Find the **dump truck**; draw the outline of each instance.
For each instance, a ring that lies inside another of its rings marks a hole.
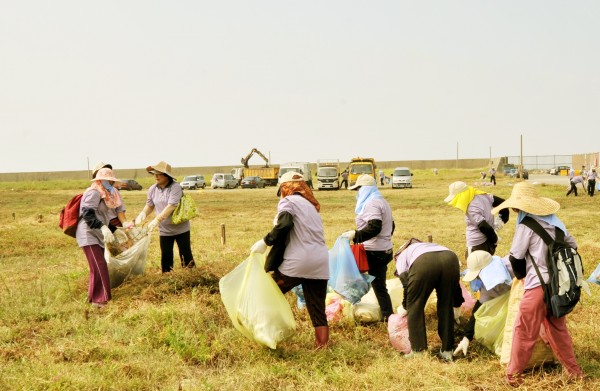
[[[262,178],[268,186],[273,186],[277,185],[279,174],[279,167],[273,167],[269,165],[269,160],[265,155],[255,148],[253,148],[247,156],[241,158],[242,167],[236,167],[231,170],[231,174],[237,179],[240,184],[243,178],[253,176],[258,176]],[[248,163],[249,159],[255,154],[259,155],[265,161],[265,165],[261,167],[250,167]]]
[[[339,166],[339,159],[323,159],[321,160],[317,160],[317,190],[323,190],[328,189],[339,190],[340,184],[339,177],[340,173]]]
[[[352,158],[348,168],[349,174],[348,180],[349,182],[349,186],[353,186],[356,182],[358,177],[363,174],[367,174],[370,175],[377,180],[376,171],[376,167],[374,158],[369,158],[355,157],[357,158]]]

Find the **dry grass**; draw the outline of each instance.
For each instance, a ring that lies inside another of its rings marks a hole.
[[[102,390],[253,389],[350,390],[359,389],[437,389],[504,390],[503,367],[495,356],[474,342],[467,358],[447,364],[428,356],[406,360],[390,346],[386,326],[355,324],[347,320],[331,325],[331,349],[316,351],[312,349],[313,334],[307,314],[296,309],[294,295],[287,295],[299,325],[297,333],[273,351],[246,340],[232,327],[218,294],[218,279],[246,258],[250,246],[270,229],[277,203],[274,188],[246,190],[201,190],[192,192],[201,210],[201,217],[192,222],[192,243],[198,269],[190,270],[177,269],[169,275],[161,275],[157,237],[152,238],[146,275],[133,279],[113,291],[114,300],[102,311],[90,311],[85,302],[88,272],[84,255],[72,239],[62,234],[57,226],[58,212],[78,187],[46,182],[36,189],[36,184],[0,183],[0,389],[55,390],[88,389]],[[411,236],[426,238],[430,233],[434,240],[464,256],[464,222],[459,212],[443,204],[448,184],[457,179],[477,180],[479,170],[442,171],[436,178],[427,171],[416,171],[414,190],[381,190],[393,208],[397,229],[393,239],[396,247]],[[596,325],[598,317],[598,286],[592,286],[594,297],[586,297],[568,319],[578,360],[590,379],[568,384],[559,365],[536,369],[526,377],[525,389],[600,389],[600,346]],[[600,260],[598,238],[599,197],[566,197],[561,186],[543,186],[540,192],[561,202],[560,216],[577,238],[588,275]],[[331,246],[339,234],[354,227],[354,192],[316,192],[321,205],[327,241]],[[124,193],[129,217],[134,217],[144,204],[145,192]],[[435,315],[427,315],[430,350],[439,349]],[[509,223],[501,234],[500,255],[507,253],[515,226]],[[501,177],[494,193],[507,198],[511,189],[507,178]],[[221,244],[221,224],[225,224],[227,239],[225,245]]]

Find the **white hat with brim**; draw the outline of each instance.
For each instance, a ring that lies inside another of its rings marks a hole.
[[[145,169],[151,174],[164,174],[168,176],[174,180],[175,181],[177,181],[176,177],[171,173],[172,170],[171,165],[163,161],[161,161],[153,166],[149,166]]]
[[[449,185],[449,195],[443,200],[447,203],[450,202],[459,194],[468,189],[468,185],[464,182],[460,181],[456,181]]]
[[[123,182],[122,180],[115,178],[112,169],[106,167],[98,170],[98,171],[95,178],[90,181],[101,180],[105,180],[117,182]]]
[[[286,182],[300,182],[304,180],[304,178],[302,174],[298,172],[294,171],[288,171],[281,176],[280,181],[280,185]]]
[[[377,184],[374,178],[370,175],[366,174],[361,174],[357,179],[356,183],[348,188],[351,190],[354,190],[360,187],[365,186],[377,186]]]
[[[466,274],[462,280],[466,282],[469,282],[477,278],[481,270],[491,263],[492,259],[492,255],[485,251],[480,250],[476,250],[469,255],[467,259],[467,265],[468,269]]]
[[[544,216],[556,213],[560,208],[560,204],[552,199],[540,197],[535,187],[527,181],[523,181],[514,185],[511,195],[508,199],[499,205],[492,209],[492,214],[497,214],[500,210],[508,208],[514,208],[533,215]]]
[[[95,178],[96,175],[99,170],[106,167],[111,169],[113,168],[111,164],[102,162],[99,162],[94,168],[92,172],[92,178]]]

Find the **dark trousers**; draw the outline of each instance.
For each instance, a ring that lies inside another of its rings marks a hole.
[[[590,179],[592,180],[588,180],[588,194],[593,197],[596,185],[596,180],[594,179]]]
[[[449,351],[453,349],[454,341],[454,315],[453,308],[461,305],[464,300],[462,296],[462,291],[459,284],[460,272],[458,257],[451,251],[442,251],[425,253],[418,257],[408,271],[407,285],[405,291],[408,316],[408,322],[409,338],[413,351],[427,350],[427,339],[424,309],[428,299],[434,289],[437,295],[438,334],[442,343],[442,351]]]
[[[176,241],[178,248],[182,267],[194,267],[195,263],[192,254],[190,238],[190,230],[181,234],[172,236],[160,236],[161,261],[162,271],[164,273],[169,272],[173,270],[174,262],[173,246]]]
[[[82,249],[88,261],[90,271],[89,280],[88,295],[87,300],[92,303],[103,304],[111,300],[111,290],[107,263],[104,257],[104,249],[99,245],[91,245],[87,246],[83,246]]]
[[[343,185],[346,190],[348,187],[348,181],[347,179],[343,179],[340,184],[340,189]]]
[[[567,193],[566,195],[568,196],[569,195],[572,193],[574,193],[575,196],[577,196],[577,189],[576,184],[571,181],[570,184],[570,189]]]
[[[327,280],[311,279],[287,276],[275,270],[272,276],[282,292],[285,294],[298,285],[302,285],[302,289],[305,300],[308,313],[312,323],[313,327],[328,326],[325,310],[326,306],[325,306],[327,287]]]
[[[490,175],[490,182],[494,184],[492,185],[496,185],[496,179],[495,175]]]
[[[386,285],[387,273],[387,265],[393,258],[393,249],[385,251],[366,251],[369,268],[368,274],[375,277],[371,284],[381,310],[382,316],[382,320],[385,321],[393,314],[393,309],[391,299]]]

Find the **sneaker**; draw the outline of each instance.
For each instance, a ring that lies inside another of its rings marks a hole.
[[[407,359],[410,359],[424,356],[426,352],[427,351],[418,351],[416,352],[411,350],[409,353],[404,355],[403,357]]]
[[[518,374],[506,374],[505,378],[507,383],[512,387],[520,387],[523,383],[523,379],[521,374],[517,373]]]

